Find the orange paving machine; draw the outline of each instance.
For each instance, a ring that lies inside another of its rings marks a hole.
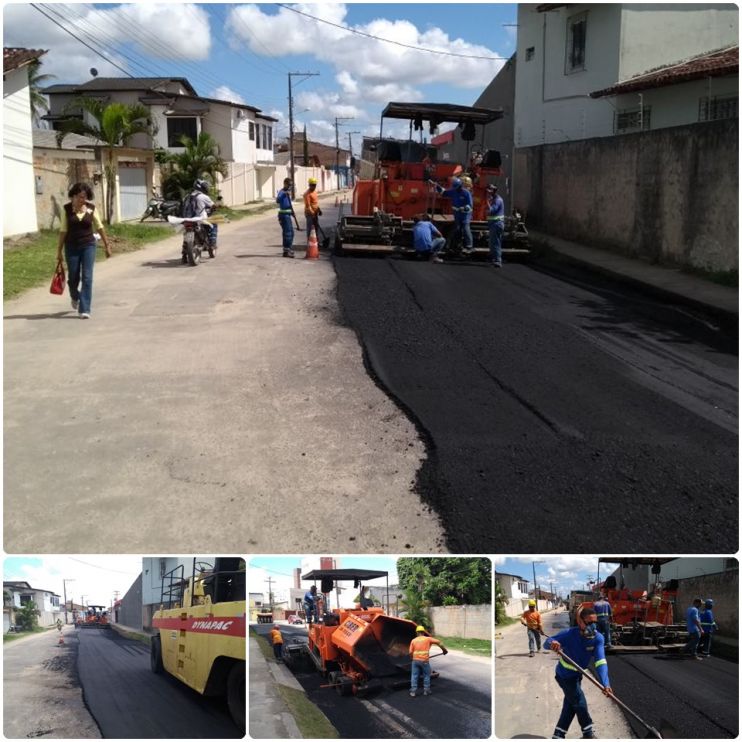
[[[84,613],[82,612],[78,613],[75,625],[78,628],[110,628],[110,624],[108,611],[105,606],[97,605],[89,605]]]
[[[318,670],[328,681],[328,687],[333,687],[340,696],[354,695],[362,697],[375,690],[400,688],[409,685],[411,661],[409,654],[409,645],[416,635],[416,625],[413,621],[388,615],[366,595],[363,583],[383,577],[387,578],[386,596],[388,606],[388,573],[384,571],[359,569],[318,569],[303,575],[301,579],[319,581],[324,606],[329,606],[329,594],[338,587],[337,582],[350,581],[358,592],[356,606],[351,609],[341,608],[323,612],[319,619],[308,624],[308,643],[296,640],[284,644],[284,661],[291,670]],[[438,677],[438,673],[432,672],[432,678]]]

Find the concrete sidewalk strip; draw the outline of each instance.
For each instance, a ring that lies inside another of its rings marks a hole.
[[[304,692],[303,688],[284,664],[283,664],[266,661],[268,668],[276,683]]]

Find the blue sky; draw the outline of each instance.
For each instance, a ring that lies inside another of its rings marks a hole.
[[[48,49],[43,72],[56,75],[54,82],[87,82],[91,66],[102,76],[186,76],[201,95],[247,102],[278,118],[278,139],[288,133],[288,72],[317,72],[320,76],[294,80],[296,128],[306,125],[310,138],[334,143],[334,117],[352,116],[341,129],[347,142],[347,131],[377,134],[381,109],[391,100],[472,104],[498,71],[515,49],[516,4],[385,3],[251,4],[132,3],[119,5],[41,4],[50,19],[27,4],[4,5],[4,45]],[[92,51],[52,22],[60,19],[80,38],[89,42]],[[398,42],[394,44],[350,33],[347,29]],[[422,52],[419,48],[434,49],[445,54]]]

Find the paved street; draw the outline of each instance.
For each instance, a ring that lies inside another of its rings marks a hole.
[[[598,538],[603,549],[642,552],[735,552],[738,544],[737,358],[734,340],[717,332],[705,318],[588,274],[552,275],[552,266],[508,264],[499,272],[484,265],[431,264],[405,260],[349,257],[336,260],[341,309],[362,340],[373,373],[415,420],[428,448],[428,457],[418,473],[416,489],[441,518],[450,550],[465,552],[522,553],[536,548],[557,553],[588,551]]]
[[[357,336],[339,320],[334,269],[326,254],[319,262],[281,259],[280,234],[274,213],[221,226],[219,255],[194,268],[180,264],[180,237],[96,265],[92,320],[82,322],[69,309],[69,298],[50,295],[46,286],[5,304],[4,341],[4,539],[6,551],[20,553],[52,548],[58,552],[179,552],[185,543],[192,552],[212,550],[216,532],[222,551],[384,551],[432,552],[443,548],[443,530],[411,488],[425,450],[412,423],[367,376]],[[297,232],[297,245],[307,235]]]
[[[432,659],[432,667],[440,673],[440,677],[432,682],[433,696],[410,698],[406,688],[394,691],[385,689],[367,698],[341,697],[331,688],[320,687],[328,682],[317,672],[296,672],[296,678],[305,690],[309,699],[319,707],[337,729],[341,738],[487,738],[491,732],[492,665],[490,660],[451,651],[448,655]],[[306,628],[282,625],[281,631],[287,641],[292,637],[306,638]],[[254,625],[260,635],[268,634],[270,626]],[[407,681],[406,675],[400,678]]]
[[[59,645],[59,633],[55,630],[7,641],[3,646],[3,732],[7,738],[101,738],[101,732],[85,704],[77,668],[77,661],[79,645],[76,631],[69,625],[63,632],[64,644]]]
[[[232,721],[224,697],[203,697],[168,674],[155,674],[150,671],[149,647],[141,642],[123,638],[115,630],[83,629],[78,631],[80,644],[78,670],[87,705],[99,726],[104,738],[241,738],[242,733]]]

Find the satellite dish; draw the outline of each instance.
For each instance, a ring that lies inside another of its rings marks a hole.
[[[92,77],[96,77],[98,74],[98,70],[95,68],[90,68],[90,73]]]

